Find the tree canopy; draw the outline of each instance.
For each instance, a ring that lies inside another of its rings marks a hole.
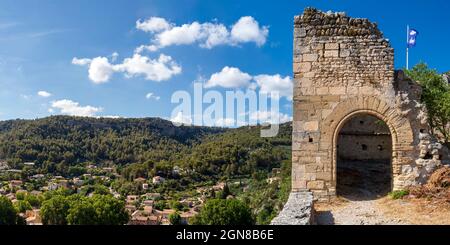
[[[437,136],[447,145],[450,141],[450,84],[444,79],[443,75],[439,74],[436,70],[430,68],[424,63],[420,63],[410,70],[406,70],[406,74],[412,79],[419,82],[423,89],[422,97],[421,99],[427,108],[428,116],[428,122],[433,134]]]
[[[213,199],[206,202],[205,206],[201,209],[200,213],[196,216],[193,222],[194,225],[253,225],[255,222],[253,215],[250,208],[244,203],[236,199]]]

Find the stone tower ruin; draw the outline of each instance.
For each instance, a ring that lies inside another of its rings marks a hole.
[[[294,47],[293,66],[295,82],[294,91],[294,109],[292,161],[292,192],[311,191],[315,200],[327,200],[336,195],[339,178],[338,171],[338,163],[341,158],[353,158],[357,160],[369,159],[379,159],[388,161],[389,167],[383,170],[391,176],[388,184],[390,190],[398,190],[410,186],[424,183],[428,177],[441,163],[441,145],[433,143],[428,133],[425,108],[420,104],[421,89],[419,85],[405,77],[402,71],[394,71],[394,50],[375,24],[366,19],[357,19],[348,17],[343,13],[325,13],[308,7],[301,16],[295,16],[294,27]]]

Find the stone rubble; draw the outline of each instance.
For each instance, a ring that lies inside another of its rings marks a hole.
[[[314,213],[313,196],[311,192],[294,192],[290,194],[289,198],[282,211],[273,221],[272,219],[271,225],[312,225],[314,221]]]

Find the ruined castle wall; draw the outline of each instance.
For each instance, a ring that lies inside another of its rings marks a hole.
[[[419,183],[429,172],[425,166],[429,163],[417,163],[417,159],[422,159],[425,151],[429,153],[434,151],[436,160],[433,164],[439,162],[437,152],[431,149],[430,144],[420,132],[427,132],[426,117],[419,102],[421,91],[417,84],[407,79],[400,73],[394,71],[394,51],[375,24],[366,19],[356,19],[348,17],[342,13],[325,13],[312,9],[306,9],[303,15],[294,17],[294,50],[293,65],[295,85],[294,94],[293,153],[292,183],[293,191],[304,190],[312,190],[316,199],[326,199],[336,194],[336,168],[337,144],[342,127],[354,116],[371,115],[385,122],[389,129],[392,139],[392,161],[393,189],[399,189]],[[376,143],[376,139],[372,138],[372,143]],[[421,147],[423,152],[419,154]]]

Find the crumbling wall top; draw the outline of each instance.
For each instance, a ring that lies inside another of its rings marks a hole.
[[[294,22],[296,27],[300,27],[306,28],[306,36],[314,37],[323,36],[332,36],[367,37],[371,36],[379,39],[383,38],[383,34],[378,28],[377,24],[369,21],[368,19],[360,18],[349,18],[346,14],[341,12],[337,13],[329,12],[325,13],[313,8],[306,8],[303,14],[304,15],[296,16]]]

